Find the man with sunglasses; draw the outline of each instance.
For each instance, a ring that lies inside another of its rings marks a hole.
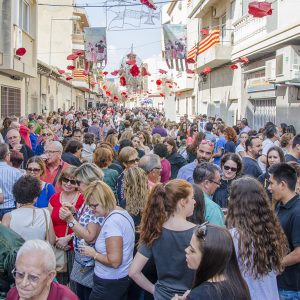
[[[198,147],[197,148],[197,158],[195,161],[188,164],[180,168],[178,172],[177,177],[179,179],[184,179],[191,183],[194,183],[193,176],[194,169],[196,168],[197,164],[201,163],[202,162],[208,162],[212,159],[214,148],[214,143],[213,143],[209,140],[202,140]]]
[[[243,166],[243,174],[246,175],[253,176],[251,177],[257,178],[262,174],[262,170],[259,166],[257,159],[261,156],[262,152],[262,142],[260,138],[256,136],[255,136],[248,138],[245,143],[246,153],[246,155],[242,158]]]
[[[219,173],[219,169],[214,165],[208,162],[204,162],[198,165],[197,165],[193,173],[194,183],[198,185],[202,190],[204,195],[205,207],[205,221],[207,221],[211,224],[219,225],[220,226],[224,226],[224,215],[220,206],[213,201],[212,198],[215,192],[220,185],[221,178]]]

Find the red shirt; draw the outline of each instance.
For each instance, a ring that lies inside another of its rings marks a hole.
[[[67,287],[56,282],[52,282],[47,300],[79,300],[77,296]],[[7,297],[6,299],[11,300],[19,300],[20,298],[16,287],[14,287],[8,292]]]
[[[64,237],[66,232],[67,224],[67,222],[59,218],[59,211],[62,206],[60,199],[61,192],[58,193],[55,193],[50,199],[49,203],[53,208],[51,215],[51,217],[53,224],[54,230],[57,237]],[[83,194],[79,194],[79,196],[76,202],[75,207],[76,211],[78,211],[84,202]],[[72,231],[73,232],[71,228],[68,228],[68,230],[67,234],[72,234]],[[69,244],[72,248],[73,245],[71,240]]]
[[[41,177],[41,180],[46,181],[44,182],[53,184],[53,182],[55,178],[59,168],[63,163],[62,171],[61,169],[60,176],[64,170],[71,165],[67,164],[69,163],[64,162],[61,160],[59,165],[51,172],[49,168],[46,166],[45,174]],[[62,187],[60,182],[57,180],[55,185],[55,189],[57,193],[62,191]]]

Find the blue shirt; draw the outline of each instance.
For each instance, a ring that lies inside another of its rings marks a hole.
[[[222,210],[220,206],[214,202],[211,198],[207,193],[203,192],[204,196],[205,206],[205,220],[209,222],[211,224],[222,226],[224,226],[224,215]]]
[[[13,186],[18,179],[22,176],[22,173],[17,169],[10,166],[4,161],[0,161],[0,187],[2,190],[3,195],[4,199],[4,203],[0,205],[0,209],[6,209],[15,208],[16,206],[15,199],[12,193]]]
[[[40,195],[34,205],[35,207],[42,208],[48,207],[48,204],[51,197],[55,192],[55,189],[53,185],[48,183],[46,183],[43,188]]]
[[[180,168],[177,175],[177,179],[183,179],[189,182],[190,183],[194,183],[193,176],[194,169],[195,169],[198,163],[197,158],[196,160]]]
[[[223,148],[222,155],[219,157],[215,157],[214,160],[214,164],[215,164],[219,165],[220,163],[221,158],[224,153],[225,143],[226,145],[226,140],[224,136],[220,136],[218,140],[215,145],[214,152],[215,153],[217,153],[219,149],[219,148]]]

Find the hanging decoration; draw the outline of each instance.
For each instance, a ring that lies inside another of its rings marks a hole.
[[[79,56],[75,54],[71,54],[67,56],[67,60],[74,60],[78,58]]]
[[[73,78],[71,76],[67,76],[66,79],[68,81],[72,80]]]
[[[126,80],[124,76],[121,76],[120,79],[120,85],[122,86],[126,86]]]
[[[16,50],[16,55],[19,56],[24,56],[26,53],[27,52],[25,48],[23,47],[19,48]]]
[[[159,73],[163,74],[167,74],[167,71],[162,69],[159,69]]]
[[[212,69],[209,67],[205,67],[202,72],[203,75],[207,75],[212,72]]]
[[[103,75],[107,76],[105,75],[108,75],[108,73],[109,72],[105,71],[104,70]]]
[[[112,77],[113,76],[117,76],[119,74],[119,70],[114,70],[116,71],[111,72]]]
[[[241,57],[240,56],[239,61],[245,65],[249,64],[250,60],[246,57]]]
[[[204,28],[200,30],[200,33],[203,35],[208,35],[209,34],[209,30],[205,28]]]
[[[153,1],[151,0],[140,0],[140,3],[146,6],[151,9],[156,10],[156,7]]]
[[[106,91],[106,95],[109,96],[111,95],[111,92],[110,91]]]
[[[160,86],[162,84],[162,80],[158,79],[157,81],[156,79],[156,85]]]
[[[80,56],[84,54],[84,51],[82,50],[77,50],[73,53],[76,55]]]
[[[238,69],[238,66],[235,64],[233,64],[228,67],[232,70]]]
[[[192,64],[196,62],[194,58],[188,58],[186,61],[187,63]]]
[[[75,66],[70,65],[66,67],[68,68],[66,69],[70,70],[74,70],[75,68]]]
[[[272,15],[272,8],[271,3],[267,2],[263,2],[253,1],[254,2],[250,2],[248,6],[248,13],[254,17],[261,18],[270,15]]]
[[[165,54],[165,58],[167,65],[169,69],[175,69],[178,71],[182,71],[186,69],[186,54],[187,32],[186,34],[187,29],[186,25],[178,24],[163,24],[164,43],[165,49],[164,48]]]
[[[130,72],[133,77],[137,77],[140,73],[140,71],[137,65],[135,64],[131,67]]]
[[[58,73],[61,74],[61,75],[65,73],[65,71],[61,69],[58,69]]]
[[[188,74],[194,74],[195,72],[193,70],[187,69],[186,72]]]
[[[130,65],[135,65],[136,64],[136,60],[132,59],[129,60],[125,62],[127,63],[125,64]]]
[[[105,92],[107,90],[107,86],[105,85],[103,85],[102,88]]]

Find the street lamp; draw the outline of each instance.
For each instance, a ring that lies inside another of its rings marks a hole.
[[[79,16],[73,16],[69,18],[52,18],[51,16],[50,31],[50,39],[49,56],[49,65],[51,66],[52,47],[52,31],[53,21],[63,21],[67,20],[72,21],[80,21],[81,19],[81,17]]]

